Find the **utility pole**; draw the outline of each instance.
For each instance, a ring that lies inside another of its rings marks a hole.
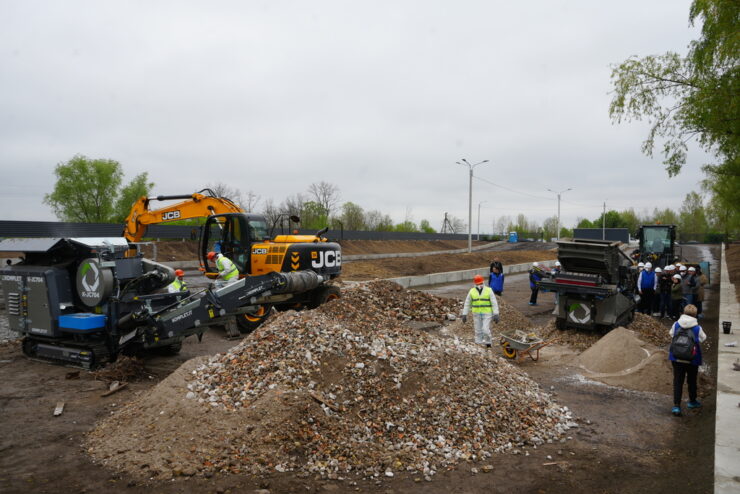
[[[602,225],[602,240],[605,240],[605,222],[606,206],[605,201],[603,205]]]
[[[557,230],[556,237],[558,241],[560,238],[560,206],[561,194],[568,191],[572,190],[572,188],[569,188],[559,192],[557,192],[553,190],[548,188],[547,190],[556,194],[557,194],[558,205],[557,212]]]
[[[484,160],[480,162],[474,164],[470,164],[464,157],[462,160],[455,163],[465,166],[469,168],[469,208],[468,229],[468,253],[472,253],[472,189],[473,169],[480,164],[486,163],[490,160]]]

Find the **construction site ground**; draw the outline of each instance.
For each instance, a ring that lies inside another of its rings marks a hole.
[[[569,431],[565,440],[522,452],[498,454],[483,463],[462,462],[455,469],[438,472],[429,482],[414,474],[397,473],[393,478],[347,482],[284,472],[258,476],[217,473],[206,477],[197,475],[152,482],[117,473],[91,461],[83,441],[96,423],[149,391],[190,358],[224,352],[239,342],[225,339],[224,331],[211,327],[201,342],[190,337],[178,356],[144,355],[145,376],[116,393],[103,397],[111,378],[25,359],[16,340],[0,345],[0,413],[0,492],[42,492],[219,493],[234,492],[306,493],[351,492],[386,493],[426,492],[434,494],[486,492],[581,493],[632,493],[713,492],[714,439],[714,387],[718,309],[717,284],[720,277],[713,272],[712,284],[708,288],[702,325],[710,338],[705,346],[707,367],[699,389],[705,407],[676,418],[670,415],[671,391],[649,392],[608,385],[586,378],[576,358],[586,345],[598,341],[599,335],[563,332],[561,342],[545,347],[538,362],[527,359],[518,365],[562,406],[570,408],[580,426]],[[520,251],[504,251],[451,257],[435,261],[427,267],[418,259],[403,260],[409,264],[392,268],[390,276],[424,273],[426,268],[444,271],[485,266],[494,254],[506,264],[554,258],[554,251],[527,249]],[[552,294],[542,293],[537,306],[528,306],[529,290],[526,275],[508,276],[502,299],[536,327],[551,325]],[[720,251],[718,246],[691,246],[684,251],[686,257],[710,253],[713,269],[718,268]],[[727,260],[733,283],[740,284],[740,245],[727,251]],[[468,288],[464,285],[429,288],[435,292],[460,299]],[[450,324],[450,329],[466,338],[472,337],[472,328],[458,320]],[[182,434],[202,426],[198,419],[182,428]],[[52,413],[59,402],[64,404],[63,414],[55,417]],[[364,267],[365,276],[379,276]],[[382,267],[388,260],[378,261],[378,274]],[[346,274],[354,262],[344,266]],[[490,352],[501,352],[495,344]],[[454,381],[448,387],[455,393]]]

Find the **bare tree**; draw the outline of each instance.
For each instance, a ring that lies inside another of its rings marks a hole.
[[[214,183],[210,183],[206,185],[206,188],[211,189],[216,196],[230,199],[233,202],[237,204],[244,209],[244,201],[242,192],[238,189],[222,182],[218,182]]]
[[[377,210],[370,210],[364,213],[364,222],[368,230],[372,231],[376,231],[381,222],[383,218],[383,214]]]
[[[272,225],[277,221],[280,214],[280,208],[274,204],[273,200],[270,198],[265,200],[263,204],[262,213],[266,218],[268,223],[268,227]]]
[[[248,212],[252,212],[256,210],[258,204],[261,198],[262,197],[254,192],[254,191],[250,190],[246,192],[245,201],[242,205],[243,209]]]
[[[495,229],[497,233],[506,234],[509,226],[512,222],[511,216],[504,215],[498,218],[495,224]]]
[[[297,193],[293,195],[286,198],[283,202],[280,207],[280,211],[285,214],[295,215],[300,217],[303,211],[304,205],[307,201],[304,195],[300,193]]]
[[[309,193],[315,202],[319,204],[325,211],[327,217],[331,215],[338,203],[340,197],[339,188],[335,185],[322,181],[318,183],[314,183],[309,186]]]

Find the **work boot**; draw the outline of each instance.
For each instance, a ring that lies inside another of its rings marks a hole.
[[[678,406],[674,406],[671,413],[675,416],[681,416],[681,408]]]
[[[698,408],[702,407],[702,405],[699,401],[695,400],[693,401],[689,401],[687,404],[687,408],[692,409]]]

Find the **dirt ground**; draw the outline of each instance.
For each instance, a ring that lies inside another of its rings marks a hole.
[[[418,275],[441,272],[463,270],[489,266],[494,257],[498,257],[504,265],[556,259],[555,245],[550,243],[518,243],[516,244],[499,244],[494,251],[475,252],[468,254],[441,254],[410,258],[390,258],[347,262],[343,263],[341,279],[354,281],[378,278],[387,278]],[[343,241],[342,246],[343,255],[362,254],[409,253],[428,252],[466,248],[468,241]],[[157,242],[157,261],[184,261],[197,259],[197,246],[195,242]],[[153,255],[152,247],[147,247],[144,254]]]
[[[423,252],[451,250],[467,248],[467,240],[414,240],[410,241],[404,240],[379,241],[367,240],[345,240],[340,242],[343,255]],[[194,241],[160,241],[155,243],[157,250],[157,258],[161,261],[194,260],[198,258],[198,244]],[[153,250],[151,245],[146,245],[145,253],[152,257]],[[486,242],[473,241],[473,246],[485,244]]]
[[[318,493],[341,492],[393,493],[422,492],[434,494],[492,492],[555,493],[671,493],[680,491],[706,493],[713,492],[715,398],[711,385],[704,391],[704,407],[679,419],[670,415],[671,398],[666,393],[641,393],[586,380],[576,362],[577,351],[565,345],[552,345],[543,350],[540,362],[524,361],[519,365],[560,403],[571,409],[581,425],[563,443],[547,444],[523,454],[500,454],[492,459],[493,472],[472,473],[477,464],[463,464],[454,470],[438,473],[430,483],[413,475],[400,475],[385,481],[361,481],[351,486],[344,482],[278,473],[261,477],[217,474],[209,478],[194,477],[150,484],[132,481],[91,462],[82,445],[84,435],[100,420],[165,378],[189,358],[223,352],[237,342],[226,340],[222,331],[210,329],[200,343],[194,338],[187,339],[180,354],[174,357],[144,356],[148,376],[107,397],[101,397],[108,384],[83,371],[76,375],[74,369],[31,361],[21,356],[18,343],[0,344],[0,372],[3,377],[0,392],[0,492],[24,492],[57,493],[61,492],[202,493],[250,492],[266,488],[272,493],[297,492]],[[522,311],[537,327],[551,320],[552,294],[540,294],[539,306],[527,306],[529,292],[525,275],[508,277],[503,298]],[[715,379],[719,277],[713,272],[712,285],[707,288],[706,317],[701,323],[709,337],[706,347],[707,372],[712,383]],[[51,413],[58,402],[65,402],[63,415],[54,418]],[[712,265],[719,266],[719,248],[711,247]],[[731,269],[736,275],[740,272],[740,256],[733,257]],[[457,297],[465,287],[447,288],[449,295]]]

